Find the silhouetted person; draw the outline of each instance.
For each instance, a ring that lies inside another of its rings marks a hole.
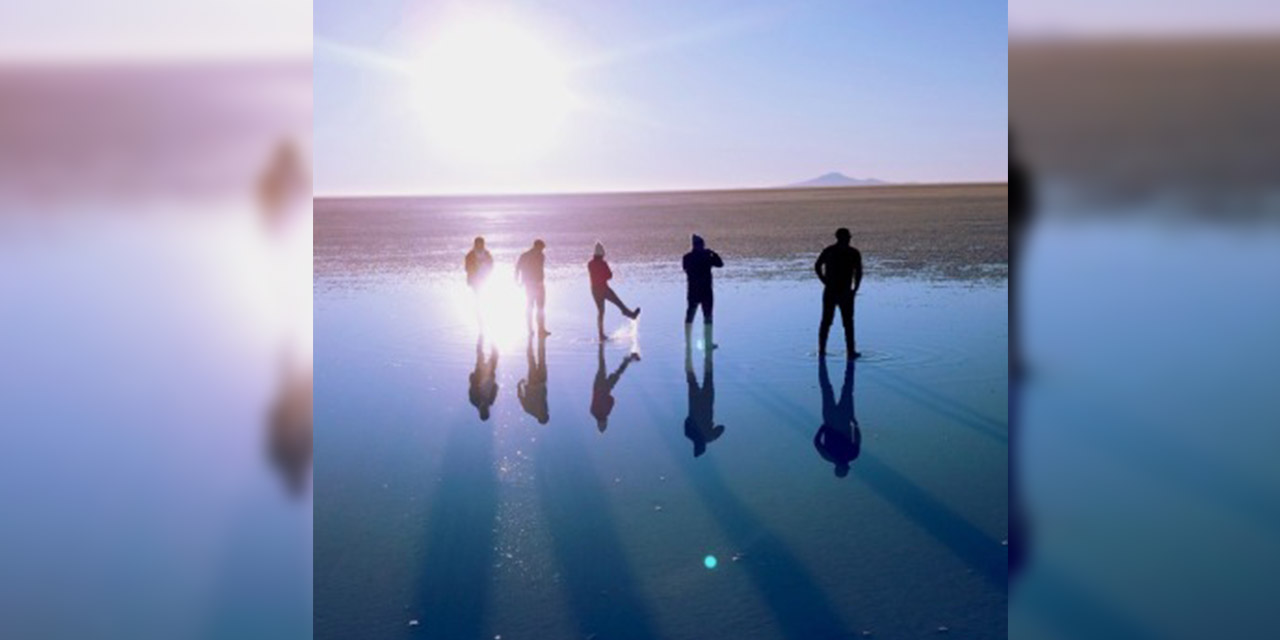
[[[476,362],[474,371],[469,375],[469,398],[472,405],[476,407],[482,421],[487,421],[490,414],[490,409],[496,400],[499,387],[496,382],[496,369],[498,358],[498,352],[496,348],[492,348],[488,359],[485,358],[483,346],[483,335],[476,344]]]
[[[682,265],[687,278],[687,309],[685,318],[686,342],[692,331],[692,323],[698,307],[701,307],[704,322],[705,348],[709,350],[716,347],[711,340],[711,330],[713,319],[713,284],[712,269],[723,267],[724,263],[717,253],[705,247],[705,242],[701,236],[694,234],[692,238],[692,250],[683,256]]]
[[[471,251],[467,253],[464,262],[468,284],[474,291],[478,291],[485,283],[493,267],[493,260],[485,245],[484,237],[476,237]]]
[[[545,244],[541,239],[536,239],[531,249],[521,254],[516,264],[516,282],[524,285],[526,293],[526,308],[525,317],[529,332],[533,334],[534,330],[530,314],[536,310],[538,330],[541,335],[550,335],[545,326],[545,293],[544,274],[545,256],[544,252]]]
[[[291,326],[294,336],[281,336],[277,383],[266,419],[266,446],[269,459],[280,475],[291,497],[301,499],[307,488],[313,453],[313,373],[310,349],[300,349],[293,341],[301,330],[296,326]],[[309,169],[292,139],[284,138],[278,141],[256,183],[256,195],[262,222],[273,243],[269,248],[274,257],[289,259],[296,256],[296,248],[311,245]],[[273,298],[291,311],[304,304],[310,306],[309,286],[290,279],[291,269],[278,265],[260,275],[271,279],[273,286]]]
[[[1026,224],[1034,212],[1034,193],[1027,172],[1019,160],[1014,142],[1014,133],[1010,129],[1009,138],[1009,172],[1008,195],[1010,238],[1008,275],[1010,288],[1010,302],[1016,301],[1017,293],[1014,264],[1015,259],[1022,256],[1021,250],[1025,240]],[[1010,312],[1010,368],[1012,376],[1016,381],[1023,372],[1023,363],[1021,357],[1021,343],[1017,329],[1016,308]]]
[[[697,457],[705,453],[707,443],[715,440],[722,435],[725,429],[725,425],[716,425],[714,419],[714,402],[715,396],[712,348],[704,348],[704,377],[702,386],[698,384],[692,358],[692,349],[686,341],[685,360],[685,368],[688,393],[688,415],[684,422],[684,433],[693,443],[694,448],[693,455]]]
[[[604,343],[599,343],[598,348],[598,367],[593,386],[593,392],[590,410],[597,422],[597,428],[602,433],[607,429],[609,416],[614,407],[615,401],[612,395],[612,390],[620,380],[621,376],[632,361],[637,361],[641,358],[638,353],[632,353],[625,357],[616,371],[610,375],[606,375],[606,366],[604,354]]]
[[[272,404],[268,420],[268,448],[271,460],[281,474],[290,493],[295,497],[301,496],[306,488],[312,458],[313,436],[313,378],[310,368],[303,372],[286,366],[283,370],[280,394]]]
[[[596,242],[594,250],[594,255],[588,264],[592,295],[598,310],[597,323],[599,340],[604,341],[609,338],[604,331],[603,319],[605,311],[605,301],[615,304],[625,317],[633,320],[640,314],[640,307],[632,310],[626,306],[608,284],[613,275],[611,270],[605,259],[605,250],[601,242]]]
[[[823,404],[823,423],[814,437],[814,445],[821,457],[835,465],[835,475],[842,478],[848,475],[851,462],[857,458],[860,452],[861,435],[855,415],[853,385],[855,363],[851,361],[847,362],[840,400],[836,401],[829,377],[826,360],[822,358],[819,363],[819,373]]]
[[[822,251],[814,265],[818,278],[824,283],[822,316],[819,332],[819,357],[825,358],[827,341],[836,308],[840,309],[843,325],[848,359],[859,357],[854,338],[854,300],[863,276],[863,267],[861,253],[850,245],[850,231],[846,228],[839,228],[836,233],[837,242],[827,247]]]
[[[549,420],[549,410],[547,396],[547,375],[545,336],[539,336],[537,340],[537,354],[536,359],[533,345],[534,337],[529,336],[527,346],[527,353],[528,371],[527,376],[518,383],[517,394],[520,402],[525,411],[536,419],[541,424],[546,424]]]
[[[1009,283],[1010,291],[1009,300],[1013,307],[1010,311],[1010,409],[1009,440],[1010,462],[1009,496],[1010,514],[1008,545],[1008,564],[1011,578],[1016,577],[1024,565],[1029,552],[1030,535],[1029,522],[1020,489],[1021,473],[1018,468],[1019,449],[1017,445],[1021,419],[1019,399],[1021,386],[1024,382],[1025,368],[1022,358],[1021,333],[1018,329],[1017,297],[1018,291],[1014,260],[1022,258],[1027,224],[1035,213],[1035,196],[1029,174],[1021,162],[1014,141],[1014,131],[1009,131],[1009,218],[1010,228]]]
[[[282,224],[290,204],[296,197],[310,192],[307,185],[309,170],[300,158],[295,144],[289,139],[281,139],[275,148],[267,167],[260,176],[257,185],[258,201],[264,216],[270,226],[277,228]]]
[[[485,313],[484,306],[480,298],[484,286],[493,268],[493,259],[485,247],[485,241],[483,237],[476,237],[472,249],[465,255],[464,264],[468,286],[472,289],[475,298],[477,322],[482,333],[485,331]]]

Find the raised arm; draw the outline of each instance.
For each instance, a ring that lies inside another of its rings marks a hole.
[[[724,263],[718,253],[714,251],[709,251],[711,259],[711,265],[716,268],[723,267]]]

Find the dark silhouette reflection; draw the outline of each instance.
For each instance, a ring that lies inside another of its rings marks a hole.
[[[849,360],[846,366],[842,389],[839,401],[835,400],[834,391],[830,381],[826,359],[819,359],[819,374],[823,405],[822,411],[823,423],[815,435],[813,441],[815,447],[821,457],[835,465],[835,475],[842,478],[847,476],[852,462],[857,458],[860,452],[861,436],[855,414],[853,389],[855,365],[854,360]]]
[[[621,376],[632,361],[637,361],[641,358],[638,353],[632,353],[625,357],[615,372],[610,375],[606,374],[606,366],[604,354],[604,343],[599,343],[598,348],[598,367],[593,386],[593,395],[590,410],[592,415],[596,418],[598,430],[602,433],[607,429],[609,416],[614,407],[615,401],[612,395],[612,390],[619,381]]]
[[[537,339],[537,350],[535,358],[534,341],[534,336],[529,336],[527,344],[527,353],[528,371],[527,376],[518,383],[517,394],[520,402],[525,411],[536,419],[541,424],[547,424],[549,417],[547,382],[546,349],[546,337],[540,335]]]
[[[313,453],[313,376],[309,366],[306,371],[289,367],[284,367],[279,394],[271,407],[268,419],[268,454],[275,468],[279,471],[290,494],[295,497],[301,497],[306,489]]]
[[[689,406],[688,415],[684,422],[684,433],[693,443],[694,449],[693,456],[698,457],[705,453],[707,444],[719,438],[725,430],[725,425],[716,425],[714,419],[714,404],[715,394],[714,385],[713,348],[708,337],[704,342],[704,375],[703,384],[699,386],[693,364],[691,343],[686,339],[685,360],[685,367]]]
[[[469,375],[469,398],[472,405],[476,407],[482,421],[487,421],[490,415],[490,409],[496,400],[499,387],[496,382],[496,369],[498,358],[498,352],[496,347],[491,347],[489,356],[486,360],[484,349],[484,339],[482,334],[476,344],[476,362],[474,371]]]

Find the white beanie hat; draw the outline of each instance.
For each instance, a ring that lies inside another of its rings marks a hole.
[[[605,249],[602,243],[597,241],[594,248],[594,256],[599,257],[603,257],[605,254]]]

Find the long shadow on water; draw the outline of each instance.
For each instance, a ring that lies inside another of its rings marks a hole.
[[[644,599],[627,558],[627,552],[618,538],[606,494],[579,441],[581,434],[568,431],[579,424],[565,423],[553,428],[541,440],[536,456],[536,475],[539,499],[551,536],[553,549],[562,571],[571,607],[582,637],[617,638],[654,638],[659,636],[651,624],[652,614]]]
[[[855,623],[845,624],[825,593],[777,535],[771,532],[728,487],[712,460],[706,459],[691,463],[677,464],[686,474],[688,480],[706,509],[715,519],[724,534],[737,548],[750,551],[750,557],[735,566],[742,566],[759,594],[770,608],[785,637],[794,638],[846,638]],[[675,459],[688,458],[684,440],[673,437],[676,425],[673,420],[673,426],[658,436]],[[656,424],[664,414],[662,403],[646,390],[642,394],[651,422]],[[760,559],[768,559],[768,564],[760,563]]]
[[[497,479],[493,467],[493,436],[490,424],[454,424],[441,456],[441,477],[427,521],[429,529],[422,574],[418,581],[413,606],[423,628],[430,637],[449,638],[482,638],[490,588],[498,499]]]
[[[865,449],[861,452],[854,475],[945,546],[992,584],[1007,591],[1008,571],[1007,550],[961,516],[880,459],[872,452]],[[750,394],[762,407],[779,417],[779,421],[803,436],[806,442],[810,439],[806,424],[819,424],[821,416],[811,408],[803,407],[784,397],[778,392],[763,385],[744,383]]]
[[[969,428],[986,437],[1002,444],[1008,445],[1007,425],[1002,425],[995,420],[981,414],[971,408],[940,394],[894,372],[884,369],[877,369],[879,376],[871,378],[871,382],[879,384],[899,394],[925,408],[931,410],[956,423]]]

